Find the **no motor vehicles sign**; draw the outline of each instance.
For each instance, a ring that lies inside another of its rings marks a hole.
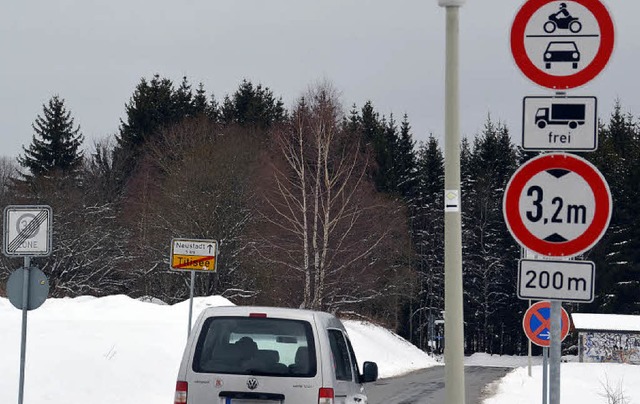
[[[561,2],[553,0],[527,0],[516,16],[512,26],[511,37],[511,49],[516,64],[525,75],[534,82],[542,86],[553,89],[562,89],[573,88],[586,84],[600,73],[609,61],[614,45],[614,24],[606,7],[598,0],[566,0]]]
[[[612,201],[609,187],[601,173],[591,163],[577,156],[559,153],[543,155],[530,160],[517,170],[508,183],[503,200],[503,212],[506,223],[512,235],[521,246],[543,256],[570,257],[581,254],[596,244],[608,227],[612,211]]]

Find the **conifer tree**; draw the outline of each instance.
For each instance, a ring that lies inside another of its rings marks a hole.
[[[136,158],[142,145],[146,142],[160,129],[176,122],[178,115],[172,81],[166,78],[161,78],[156,74],[150,82],[142,78],[129,102],[126,106],[126,120],[121,120],[120,132],[117,138],[118,146],[121,152],[131,151]],[[182,92],[187,90],[183,87]]]
[[[399,137],[396,142],[397,146],[397,153],[395,161],[395,165],[398,179],[397,189],[400,195],[404,197],[406,201],[410,201],[414,197],[416,183],[415,178],[416,162],[416,158],[414,149],[415,145],[411,132],[411,127],[408,120],[408,115],[405,113],[400,128]]]
[[[517,323],[517,308],[519,304],[515,293],[516,275],[515,271],[518,255],[518,248],[507,230],[502,213],[502,198],[505,187],[517,164],[517,150],[511,143],[508,131],[502,124],[494,124],[489,118],[483,131],[474,141],[470,155],[463,151],[461,159],[467,166],[463,168],[462,218],[463,222],[463,257],[465,300],[465,320],[467,324],[469,346],[475,351],[492,352],[500,352],[504,340],[496,339],[496,335],[501,335],[502,328]]]
[[[444,185],[444,157],[434,136],[430,136],[427,144],[421,144],[417,152],[415,181],[416,183],[415,196],[410,205],[413,243],[418,259],[417,269],[419,284],[419,288],[415,297],[418,304],[411,317],[413,321],[417,323],[413,337],[414,341],[419,341],[419,347],[426,348],[426,341],[435,341],[435,330],[433,321],[440,316],[440,311],[444,309],[444,217],[442,213],[442,196]]]
[[[608,182],[612,194],[613,210],[610,225],[602,240],[597,243],[584,257],[595,262],[598,269],[596,273],[596,298],[591,305],[585,306],[588,311],[625,314],[640,314],[640,300],[637,296],[637,290],[640,285],[640,202],[640,131],[638,125],[630,114],[623,114],[621,103],[617,101],[608,123],[600,126],[598,151],[584,156],[595,164]]]
[[[204,114],[209,117],[217,117],[216,106],[212,98],[212,104],[208,104],[202,82],[194,94],[188,79],[184,77],[179,87],[174,89],[172,81],[156,74],[150,81],[142,78],[130,100],[126,105],[126,118],[121,120],[119,133],[116,137],[116,145],[113,152],[113,166],[116,174],[112,175],[117,184],[116,188],[121,189],[137,167],[139,162],[143,156],[144,147],[151,141],[157,139],[160,132],[180,122],[185,119]]]
[[[231,99],[233,107],[233,116],[236,123],[246,126],[268,127],[277,122],[283,122],[286,115],[283,103],[281,99],[276,99],[270,89],[259,84],[255,86],[249,81],[243,80],[238,89],[233,95]]]
[[[83,156],[80,147],[84,139],[79,126],[74,126],[74,120],[71,116],[71,112],[66,109],[63,99],[55,94],[43,108],[43,115],[38,115],[32,126],[35,133],[32,142],[28,148],[23,147],[24,155],[18,156],[18,163],[30,172],[22,174],[27,183],[35,178],[49,177],[59,173],[65,176],[75,174],[82,164]]]

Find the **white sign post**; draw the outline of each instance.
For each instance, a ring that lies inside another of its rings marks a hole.
[[[196,271],[201,272],[216,272],[218,248],[218,243],[216,240],[204,239],[191,239],[173,238],[171,245],[171,250],[170,269],[178,271],[183,271],[187,270],[191,272],[190,287],[190,298],[188,320],[188,336],[191,332],[192,320],[193,304],[195,277]]]
[[[52,251],[52,240],[51,240],[53,216],[51,206],[29,205],[10,205],[5,208],[4,213],[3,254],[9,257],[24,256],[24,267],[22,273],[22,321],[19,382],[18,404],[22,404],[24,399],[25,368],[26,358],[27,314],[30,304],[30,286],[33,281],[31,277],[31,256],[49,256]],[[48,283],[44,297],[45,300],[48,293]],[[33,274],[38,276],[37,272]]]

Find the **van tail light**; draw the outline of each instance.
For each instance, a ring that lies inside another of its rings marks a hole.
[[[318,404],[334,404],[334,390],[331,388],[320,388],[319,391]]]
[[[188,383],[185,381],[177,381],[175,395],[174,404],[187,404]]]

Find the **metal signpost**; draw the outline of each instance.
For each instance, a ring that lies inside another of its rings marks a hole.
[[[549,395],[548,383],[548,366],[549,348],[551,340],[551,330],[552,326],[551,313],[551,307],[552,303],[548,301],[542,301],[534,304],[526,311],[523,320],[523,329],[529,340],[535,344],[543,348],[543,366],[542,403],[547,404]],[[568,336],[570,322],[568,313],[562,308],[561,321],[561,325],[555,325],[557,330],[561,330],[560,334],[554,337],[559,340],[563,340]]]
[[[560,404],[561,301],[593,301],[595,269],[592,262],[567,261],[594,246],[607,229],[611,215],[612,203],[608,185],[598,170],[585,160],[569,154],[547,154],[529,161],[515,173],[506,189],[503,205],[505,220],[512,234],[521,246],[541,256],[544,260],[521,260],[517,293],[521,299],[551,299],[549,329],[551,340],[550,404]],[[523,110],[522,146],[526,150],[553,151],[594,151],[597,147],[597,101],[595,97],[568,97],[564,90],[582,86],[597,76],[607,64],[613,51],[615,32],[613,22],[607,9],[600,0],[528,0],[521,7],[514,20],[511,31],[511,48],[515,63],[525,76],[538,85],[557,91],[552,97],[524,97]],[[545,261],[552,256],[556,261]]]
[[[24,257],[24,266],[10,275],[6,288],[9,299],[14,306],[22,311],[22,322],[18,404],[22,404],[24,399],[24,391],[26,352],[27,318],[28,310],[33,310],[37,308],[46,300],[49,290],[48,280],[42,271],[35,267],[31,267],[31,258],[39,256],[49,256],[52,250],[52,211],[50,206],[30,205],[18,206],[12,205],[6,207],[4,211],[3,254],[9,257]]]
[[[178,271],[191,271],[190,288],[190,298],[188,324],[188,335],[191,333],[193,305],[195,274],[197,272],[216,272],[217,257],[218,251],[218,244],[216,240],[188,239],[177,238],[172,240],[171,249],[170,269]]]
[[[503,212],[508,229],[521,246],[541,256],[566,259],[581,254],[596,244],[608,227],[612,211],[612,201],[609,187],[600,172],[584,159],[568,154],[545,154],[530,160],[515,172],[506,187],[503,203]],[[551,404],[560,404],[560,364],[561,354],[560,321],[563,300],[592,299],[593,291],[593,269],[590,276],[580,269],[565,273],[560,271],[572,265],[591,265],[577,261],[566,261],[559,265],[542,261],[532,264],[530,260],[521,260],[520,268],[525,267],[524,276],[520,275],[518,292],[520,297],[528,299],[532,293],[552,299],[549,328],[551,340],[549,381],[549,396]]]

